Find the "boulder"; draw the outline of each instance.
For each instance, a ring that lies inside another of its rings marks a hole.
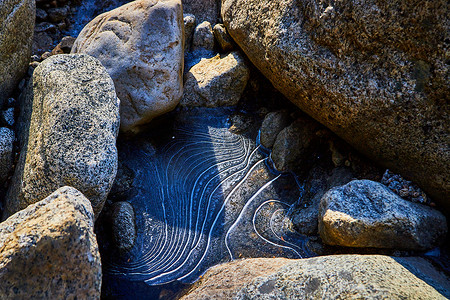
[[[414,2],[399,0],[384,2],[343,0],[325,4],[316,0],[299,1],[295,0],[278,1],[268,0],[223,0],[222,5],[222,17],[230,35],[259,70],[290,100],[311,116],[328,127],[361,152],[388,168],[419,184],[429,194],[450,210],[449,196],[450,192],[450,152],[448,148],[448,126],[450,102],[446,101],[450,92],[448,83],[449,69],[446,62],[448,58],[448,6],[446,0]]]
[[[184,24],[185,36],[185,46],[184,50],[185,52],[189,52],[191,47],[194,31],[196,26],[196,20],[194,15],[190,14],[184,14],[184,18],[183,20]]]
[[[220,47],[223,52],[227,52],[233,50],[233,47],[232,40],[223,24],[216,24],[213,29],[214,36]]]
[[[18,164],[6,197],[4,218],[47,196],[61,186],[70,185],[81,191],[91,202],[96,217],[101,210],[112,185],[117,171],[117,157],[116,140],[119,124],[119,101],[115,93],[113,81],[99,61],[87,55],[73,55],[65,54],[52,56],[41,63],[35,70],[32,79],[22,100],[23,120],[25,124],[19,131],[23,135],[20,139],[23,145]]]
[[[89,200],[73,187],[62,187],[46,198],[9,217],[6,221],[0,223],[0,282],[0,299],[99,299],[102,275],[100,255],[94,231],[94,215]]]
[[[8,108],[6,110],[0,111],[0,124],[5,125],[12,127],[14,125],[15,119],[14,112],[14,108],[12,107]]]
[[[411,250],[427,250],[439,245],[445,237],[447,232],[447,225],[445,216],[438,211],[427,206],[414,203],[404,200],[380,183],[368,180],[355,180],[345,185],[330,190],[321,198],[319,213],[319,232],[324,244],[335,245],[350,247],[364,247],[389,248]]]
[[[192,51],[201,50],[213,51],[214,47],[214,37],[213,30],[210,23],[206,21],[204,21],[196,26],[193,35],[192,47]]]
[[[277,111],[268,113],[265,117],[261,126],[260,135],[260,139],[261,145],[267,148],[272,148],[278,135],[282,130],[288,126],[291,120],[288,112],[284,110],[285,111]]]
[[[342,167],[333,169],[330,175],[322,167],[313,167],[304,185],[305,192],[300,202],[296,204],[291,211],[290,219],[291,219],[296,231],[302,234],[310,236],[313,235],[317,237],[318,233],[319,207],[322,196],[330,189],[334,187],[346,184],[352,180],[354,176],[350,169]]]
[[[136,238],[135,215],[133,207],[130,203],[123,201],[113,203],[110,209],[110,216],[112,235],[113,241],[116,248],[121,252],[125,252],[131,250],[135,242]]]
[[[118,96],[121,101],[120,113],[121,117],[121,130],[125,132],[138,131],[140,125],[146,124],[154,118],[175,108],[182,96],[183,84],[183,57],[184,45],[183,18],[181,0],[140,0],[129,3],[118,8],[100,15],[86,25],[77,38],[72,49],[72,53],[86,53],[99,59],[113,79]]]
[[[250,72],[244,58],[237,52],[233,52],[226,55],[218,55],[209,59],[203,59],[189,70],[185,77],[184,94],[180,104],[184,106],[202,106],[211,107],[236,105],[240,99],[249,78]]]
[[[182,0],[184,13],[194,14],[199,24],[200,22],[207,21],[211,23],[211,24],[215,24],[219,16],[219,10],[220,0]]]
[[[0,182],[3,183],[6,181],[13,165],[13,145],[15,137],[14,133],[11,129],[4,127],[0,127]]]
[[[375,255],[337,255],[319,257],[297,260],[260,258],[241,260],[216,266],[208,270],[187,294],[180,299],[184,300],[193,299],[199,300],[204,299],[445,299],[450,296],[450,281],[445,275],[434,268],[432,264],[422,258],[413,257],[403,258]]]
[[[301,165],[304,169],[311,161],[310,156],[314,148],[319,142],[318,138],[316,135],[316,130],[320,124],[308,118],[299,118],[290,125],[282,130],[277,136],[273,145],[271,156],[277,170],[284,172],[296,170]]]
[[[35,22],[35,13],[36,9],[34,0],[1,0],[0,3],[0,108],[15,88],[27,71],[30,58]]]

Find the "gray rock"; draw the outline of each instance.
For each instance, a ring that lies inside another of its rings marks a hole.
[[[63,37],[60,43],[52,50],[51,55],[62,54],[69,54],[71,51],[73,46],[76,39],[74,37],[70,36],[67,36]]]
[[[212,24],[215,24],[218,18],[219,14],[219,10],[220,0],[182,0],[184,13],[194,14],[196,18],[199,23],[205,21],[207,21]]]
[[[70,9],[69,6],[63,6],[65,7],[61,7],[51,8],[47,9],[48,17],[49,21],[53,23],[57,23],[64,20],[68,15],[70,13]]]
[[[315,0],[298,1],[248,0],[224,0],[222,4],[222,17],[230,35],[259,70],[290,100],[315,119],[328,127],[358,150],[377,162],[417,183],[426,192],[450,210],[450,167],[450,153],[448,146],[448,130],[450,102],[445,100],[450,95],[448,59],[448,5],[446,0],[430,0],[412,3],[404,0],[397,0],[393,2],[354,1],[348,0],[323,3]]]
[[[0,3],[0,107],[2,107],[4,102],[10,95],[25,74],[27,70],[31,54],[31,50],[35,20],[35,0],[2,0]]]
[[[232,51],[234,47],[233,48],[232,40],[223,24],[216,24],[213,28],[213,30],[214,36],[220,47],[223,52],[227,52]]]
[[[430,204],[430,200],[424,192],[416,185],[410,181],[406,180],[400,175],[392,173],[390,170],[386,170],[381,180],[381,183],[388,187],[391,190],[402,198],[412,202],[426,204],[424,203]]]
[[[47,12],[44,9],[38,8],[36,10],[36,21],[40,22],[45,21],[46,21],[48,16]]]
[[[422,258],[413,257],[403,258],[375,255],[336,255],[297,260],[260,258],[241,260],[216,266],[208,270],[182,300],[194,299],[198,300],[205,299],[445,299],[450,296],[450,282],[448,277],[436,269],[429,262]]]
[[[119,251],[124,252],[131,250],[134,244],[136,239],[135,216],[134,210],[130,203],[123,201],[113,203],[110,209],[111,213],[111,226],[113,241],[116,247]]]
[[[41,63],[36,69],[23,100],[24,118],[26,125],[19,129],[20,134],[25,135],[20,138],[22,149],[12,182],[7,194],[5,206],[6,217],[47,196],[59,187],[69,184],[81,191],[90,199],[96,216],[101,210],[114,180],[117,168],[117,157],[116,140],[119,124],[119,101],[115,93],[113,81],[99,61],[87,55],[66,55],[54,55]]]
[[[86,53],[99,59],[113,78],[117,93],[121,101],[121,130],[126,132],[139,130],[139,126],[148,123],[154,118],[175,108],[179,102],[183,91],[183,55],[184,45],[183,20],[181,0],[140,0],[129,3],[118,8],[100,15],[86,25],[77,38],[72,49],[72,53]]]
[[[4,183],[7,179],[12,167],[13,163],[13,145],[15,137],[14,132],[10,129],[1,126],[0,131],[0,182]]]
[[[277,136],[273,145],[273,149],[271,156],[277,170],[284,172],[294,170],[300,166],[308,164],[313,147],[317,142],[317,137],[315,132],[319,124],[312,120],[306,118],[302,118],[295,121],[289,126],[283,129]]]
[[[196,25],[196,20],[194,15],[190,14],[184,14],[184,20],[183,18],[184,23],[185,37],[185,49],[184,47],[185,52],[189,52],[191,47],[194,32]]]
[[[445,216],[438,211],[427,206],[414,203],[405,200],[396,195],[385,186],[379,183],[367,180],[354,180],[347,184],[330,190],[321,198],[319,217],[319,233],[325,244],[352,247],[363,247],[390,248],[412,250],[427,250],[439,245],[443,240],[447,232],[447,224]]]
[[[250,72],[245,60],[239,52],[233,52],[225,56],[218,55],[210,59],[203,59],[189,70],[185,77],[184,93],[180,104],[184,106],[202,106],[211,107],[236,105],[240,99],[249,78]]]
[[[330,175],[321,168],[313,168],[310,173],[306,181],[304,188],[306,192],[301,202],[297,204],[291,213],[290,218],[297,232],[306,235],[318,235],[318,229],[319,209],[320,201],[323,195],[330,189],[337,186],[343,185],[349,182],[353,179],[353,174],[348,168],[335,168]]]
[[[291,120],[289,115],[287,111],[274,111],[276,112],[271,112],[266,115],[261,126],[260,135],[260,141],[262,145],[267,148],[272,148],[278,135],[284,128],[288,126]]]
[[[192,50],[195,51],[201,49],[212,51],[214,48],[214,36],[212,28],[210,23],[206,21],[204,21],[196,26],[193,36],[192,46]]]
[[[0,112],[0,123],[2,123],[5,125],[9,126],[13,126],[15,121],[14,116],[14,108],[12,107]]]
[[[0,299],[100,299],[102,273],[100,256],[94,230],[94,215],[89,200],[73,187],[62,187],[43,200],[38,202],[15,214],[0,224],[0,282]]]

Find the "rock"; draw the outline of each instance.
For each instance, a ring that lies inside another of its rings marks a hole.
[[[99,59],[106,68],[114,81],[118,96],[121,100],[121,130],[125,132],[138,131],[138,126],[149,122],[155,117],[165,113],[175,108],[181,98],[183,89],[183,51],[184,47],[183,20],[181,0],[140,0],[132,2],[106,13],[100,15],[86,25],[79,35],[73,46],[72,53],[86,53]]]
[[[87,55],[66,55],[54,55],[41,63],[34,72],[32,84],[28,85],[24,102],[21,106],[23,111],[29,112],[23,118],[29,124],[18,131],[26,137],[20,137],[22,149],[12,182],[6,198],[6,217],[49,195],[53,191],[62,186],[69,184],[82,192],[91,202],[96,217],[101,210],[115,178],[117,167],[117,157],[116,140],[119,124],[119,102],[115,93],[113,82],[105,69],[98,60]]]
[[[287,111],[274,111],[276,112],[271,112],[266,115],[261,126],[260,135],[260,139],[261,145],[267,148],[272,148],[278,135],[284,128],[288,126],[291,120],[289,115]]]
[[[40,22],[42,23],[37,23],[35,27],[35,32],[38,33],[49,33],[53,34],[57,32],[57,26],[54,24],[47,22]],[[48,44],[47,46],[49,46]]]
[[[277,136],[273,146],[271,157],[277,170],[282,171],[280,172],[292,171],[301,166],[305,167],[309,163],[312,150],[317,143],[318,137],[314,134],[319,124],[308,118],[300,118],[292,123],[291,125],[283,129]]]
[[[48,51],[44,52],[41,56],[41,61],[42,61],[48,58],[53,55],[52,52],[49,52]],[[56,53],[59,54],[63,54],[61,53]]]
[[[318,257],[298,260],[260,258],[241,260],[216,266],[208,270],[183,299],[330,299],[444,299],[450,296],[450,283],[448,277],[434,268],[432,264],[422,258],[415,257],[401,258],[377,255],[338,255]]]
[[[294,209],[292,211],[290,217],[296,231],[302,234],[310,236],[313,235],[318,235],[318,229],[319,207],[322,196],[330,189],[337,186],[343,185],[349,182],[353,179],[353,174],[348,168],[334,168],[330,175],[326,171],[319,167],[316,167],[311,170],[304,187],[305,191],[306,191],[300,202],[296,204]]]
[[[119,202],[115,202],[110,209],[111,211],[111,225],[113,241],[116,247],[119,251],[124,252],[131,250],[134,244],[136,239],[135,216],[134,210],[130,203],[123,201]]]
[[[100,256],[95,235],[93,231],[94,223],[94,215],[89,201],[76,189],[69,187],[62,187],[43,200],[38,202],[15,214],[0,224],[0,282],[0,299],[100,299],[102,273]]]
[[[12,107],[0,112],[0,123],[4,123],[3,124],[11,127],[13,126],[15,121],[14,118],[14,108]]]
[[[50,45],[53,45],[53,40],[51,36],[48,33],[44,32],[35,32],[33,39],[33,44],[32,48],[34,54],[39,54],[45,52],[49,49]]]
[[[49,8],[47,11],[48,15],[48,19],[53,23],[57,23],[64,20],[68,15],[70,12],[70,8],[67,6],[63,6],[65,7]]]
[[[214,47],[214,36],[212,28],[210,23],[206,21],[204,21],[196,26],[193,36],[192,46],[192,50],[195,51],[201,49],[207,50],[209,51],[213,51]]]
[[[69,36],[65,36],[61,41],[52,51],[52,55],[61,54],[68,54],[70,53],[74,43],[76,39],[73,37]]]
[[[2,107],[5,100],[7,100],[22,78],[26,73],[31,54],[31,49],[35,20],[35,0],[11,0],[9,1],[1,1],[0,8],[0,107]]]
[[[184,16],[184,20],[185,40],[185,52],[189,52],[191,47],[194,32],[196,25],[196,20],[194,15],[189,14],[185,14]]]
[[[381,183],[388,187],[391,190],[402,198],[412,202],[425,204],[425,203],[429,204],[430,201],[426,194],[416,185],[410,181],[405,180],[402,176],[393,173],[389,170],[386,170],[381,180]]]
[[[326,244],[350,247],[363,247],[390,248],[412,250],[427,250],[439,245],[445,237],[447,230],[446,218],[438,211],[426,206],[406,201],[395,194],[382,184],[367,180],[354,180],[347,184],[330,190],[321,198],[319,217],[319,232],[322,239]]]
[[[109,194],[107,198],[115,202],[127,200],[130,195],[132,189],[135,176],[136,175],[134,171],[120,161],[120,157],[119,157],[117,174]]]
[[[207,21],[212,24],[215,24],[218,18],[219,14],[219,10],[220,0],[183,0],[183,9],[185,13],[193,14],[196,18],[199,23],[205,21]]]
[[[240,99],[249,78],[250,71],[246,64],[245,59],[237,52],[233,52],[227,55],[218,55],[210,59],[203,59],[189,70],[185,77],[184,95],[181,101],[181,105],[186,106],[204,106],[211,107],[236,105]]]
[[[228,52],[232,50],[233,50],[233,46],[231,37],[229,35],[226,30],[226,29],[223,24],[216,24],[213,29],[214,36],[219,45],[223,52]]]
[[[47,12],[44,9],[38,8],[36,10],[36,21],[40,22],[45,21],[46,21],[48,16]]]
[[[7,179],[13,165],[13,145],[15,137],[14,133],[12,130],[5,127],[0,127],[0,182],[4,183]]]
[[[450,181],[450,152],[448,148],[448,125],[450,102],[445,100],[450,93],[448,82],[448,39],[446,34],[449,30],[447,2],[443,0],[411,3],[407,1],[383,2],[345,0],[323,5],[319,1],[225,0],[222,4],[222,17],[230,35],[259,70],[290,100],[315,119],[328,127],[358,150],[377,162],[415,182],[429,194],[450,210]]]

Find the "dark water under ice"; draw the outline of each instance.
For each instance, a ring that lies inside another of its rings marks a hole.
[[[134,193],[128,200],[135,209],[138,236],[134,247],[128,254],[119,254],[104,245],[102,252],[105,277],[109,281],[106,294],[121,298],[147,297],[152,299],[145,285],[161,285],[173,282],[192,283],[211,266],[236,259],[254,257],[276,257],[299,258],[310,256],[304,248],[305,238],[295,233],[287,216],[288,208],[299,198],[301,189],[292,174],[279,174],[268,169],[268,157],[257,144],[257,132],[244,136],[229,132],[228,110],[198,109],[185,113],[180,113],[173,124],[154,129],[146,136],[120,146],[122,162],[136,173],[133,185]],[[148,142],[153,137],[153,144]]]

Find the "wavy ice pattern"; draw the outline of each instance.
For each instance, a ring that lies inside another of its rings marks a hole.
[[[210,267],[219,263],[243,257],[277,257],[300,258],[305,255],[302,238],[290,230],[286,215],[288,207],[297,199],[298,195],[282,195],[285,190],[299,190],[293,177],[273,174],[266,168],[267,158],[263,156],[252,140],[229,132],[226,128],[201,125],[176,129],[174,139],[159,151],[138,150],[132,149],[127,164],[138,170],[136,179],[143,188],[130,200],[136,212],[138,236],[135,247],[127,257],[108,263],[108,271],[114,274],[122,275],[131,280],[142,280],[151,285],[167,283],[176,280],[184,282],[193,282]]]

